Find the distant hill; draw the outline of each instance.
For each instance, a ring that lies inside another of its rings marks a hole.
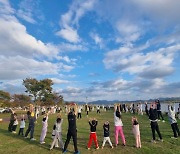
[[[88,104],[93,104],[104,105],[118,103],[118,102],[121,103],[134,103],[143,102],[147,101],[148,102],[152,102],[156,99],[151,99],[147,100],[142,100],[128,101],[113,100],[112,101],[104,100],[100,100],[88,102]],[[171,102],[176,103],[180,103],[180,97],[174,97],[168,98],[168,97],[166,98],[157,98],[159,99],[161,103],[166,103]],[[78,104],[84,104],[87,102],[78,102]]]

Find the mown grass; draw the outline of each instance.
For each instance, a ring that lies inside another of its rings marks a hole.
[[[168,117],[166,115],[165,118],[166,122],[164,123],[160,121],[159,124],[160,130],[163,137],[164,142],[158,142],[158,140],[156,144],[151,143],[152,134],[151,131],[149,121],[146,115],[141,116],[141,115],[137,116],[140,124],[142,147],[141,149],[137,149],[134,147],[135,143],[134,137],[132,133],[131,118],[133,114],[127,113],[123,113],[123,117],[122,119],[124,126],[124,132],[127,142],[127,146],[123,147],[121,144],[117,147],[112,150],[109,146],[107,142],[104,149],[96,150],[93,143],[91,150],[87,150],[87,144],[89,137],[89,130],[88,119],[83,112],[83,117],[81,120],[77,120],[78,140],[78,148],[81,154],[91,154],[89,153],[96,154],[116,154],[125,153],[132,154],[130,153],[137,154],[144,153],[148,154],[149,153],[154,154],[159,153],[176,154],[180,153],[180,138],[176,140],[170,138],[173,134],[170,125],[168,121]],[[8,122],[0,123],[0,153],[3,154],[17,153],[19,154],[24,153],[28,154],[30,153],[37,154],[44,153],[42,154],[51,153],[61,153],[59,148],[54,149],[51,151],[49,151],[50,145],[52,141],[51,137],[52,129],[54,123],[56,119],[56,115],[50,115],[48,123],[48,132],[45,141],[46,142],[43,146],[39,144],[39,139],[42,125],[41,124],[42,117],[39,118],[35,128],[34,137],[38,140],[34,141],[31,141],[15,134],[12,134],[7,131]],[[90,113],[89,118],[93,117],[97,118],[98,122],[97,131],[98,141],[101,148],[103,137],[103,124],[107,119],[110,123],[110,133],[111,140],[114,144],[114,128],[113,115],[113,111],[109,111],[105,112],[102,112],[101,115],[97,115],[94,111]],[[63,141],[65,142],[67,130],[67,117],[63,114],[64,123],[63,124]],[[72,140],[68,147],[68,153],[73,153],[74,151]],[[3,114],[5,115],[0,114],[0,118],[7,116],[11,116],[8,114]],[[28,124],[27,122],[25,130],[27,129]],[[121,143],[120,137],[118,142]],[[19,128],[18,126],[17,131],[18,133]],[[180,123],[180,121],[177,122]]]

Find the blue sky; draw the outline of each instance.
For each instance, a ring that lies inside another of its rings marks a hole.
[[[165,97],[175,97],[180,96],[180,64],[179,60],[180,56],[180,12],[179,8],[180,4],[180,0],[158,0],[154,1],[150,0],[118,0],[56,0],[52,1],[32,0],[0,0],[0,89],[13,93],[24,93],[24,88],[22,84],[22,80],[28,77],[40,79],[51,78],[54,83],[53,87],[54,91],[58,92],[64,96],[65,100],[84,101],[87,95],[89,101],[100,100],[132,100]]]

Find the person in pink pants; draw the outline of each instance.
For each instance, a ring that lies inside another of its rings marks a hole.
[[[124,147],[126,144],[126,142],[125,137],[123,131],[123,124],[121,118],[120,106],[115,104],[114,107],[114,117],[115,131],[115,146],[119,145],[118,144],[118,135],[120,135],[123,145]]]

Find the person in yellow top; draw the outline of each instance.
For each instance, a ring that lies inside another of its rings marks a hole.
[[[36,118],[34,111],[34,107],[31,103],[29,106],[29,111],[27,112],[27,116],[29,121],[29,125],[27,130],[25,134],[25,137],[26,139],[30,131],[30,140],[36,140],[34,137],[34,130]]]

